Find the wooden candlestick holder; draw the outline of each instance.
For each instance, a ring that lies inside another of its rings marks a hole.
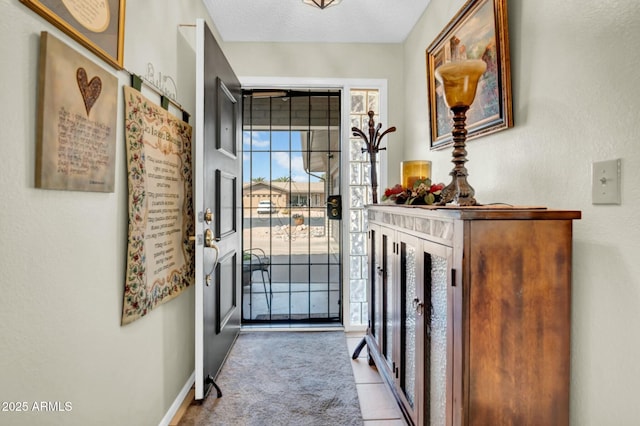
[[[454,145],[452,162],[455,166],[450,173],[452,180],[442,191],[441,199],[438,205],[445,205],[451,202],[461,206],[468,206],[479,205],[474,197],[475,192],[467,180],[468,172],[464,164],[467,162],[466,139],[467,132],[466,127],[466,113],[470,106],[455,106],[450,109],[454,112],[452,134]]]

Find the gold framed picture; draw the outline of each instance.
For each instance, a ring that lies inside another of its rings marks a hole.
[[[460,10],[426,50],[428,94],[428,101],[431,130],[430,146],[431,150],[440,149],[452,145],[452,124],[451,113],[445,102],[442,84],[435,78],[435,68],[454,59],[483,59],[487,64],[487,70],[479,81],[476,97],[467,114],[467,140],[508,128],[513,125],[509,46],[507,19],[506,0],[470,0]]]
[[[124,26],[125,10],[125,0],[19,0],[24,4],[39,14],[61,30],[82,44],[101,58],[117,69],[123,69]]]

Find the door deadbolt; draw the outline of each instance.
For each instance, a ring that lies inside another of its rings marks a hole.
[[[342,220],[342,204],[340,195],[330,195],[327,199],[327,213],[328,219],[338,220]]]
[[[198,215],[198,220],[202,222],[203,221],[208,224],[212,221],[213,217],[213,214],[210,208],[208,208],[203,212],[199,212]]]

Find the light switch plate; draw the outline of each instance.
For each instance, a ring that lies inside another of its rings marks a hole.
[[[606,161],[594,162],[592,170],[592,204],[621,204],[621,159],[615,159]]]

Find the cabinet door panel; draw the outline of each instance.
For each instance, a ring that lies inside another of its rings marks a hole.
[[[381,236],[382,240],[381,248],[382,248],[383,269],[382,290],[382,302],[383,308],[382,317],[382,321],[384,325],[382,341],[382,352],[393,373],[397,375],[394,363],[394,342],[395,334],[394,332],[396,319],[395,296],[395,288],[397,284],[395,281],[395,264],[394,260],[395,244],[393,241],[393,232],[382,228]]]
[[[448,424],[448,418],[447,407],[451,407],[452,394],[451,381],[452,367],[450,345],[452,338],[452,331],[450,327],[450,320],[452,303],[450,294],[452,263],[452,250],[447,247],[424,241],[423,246],[423,260],[425,312],[425,342],[424,371],[423,375],[426,381],[423,386],[425,405],[424,413],[422,418],[427,420],[420,423],[436,426]]]
[[[370,283],[369,303],[370,309],[370,319],[369,332],[376,342],[380,349],[382,346],[382,337],[383,317],[382,312],[383,308],[382,303],[382,280],[383,282],[382,241],[380,227],[375,225],[371,224],[369,234],[370,241],[369,254],[369,261],[370,269],[369,273]]]
[[[395,250],[394,231],[384,227],[370,224],[370,294],[370,333],[378,347],[377,351],[381,354],[392,375],[396,374],[393,357],[395,333],[394,334],[395,311],[394,305],[396,298],[394,294],[395,283],[394,272],[394,254]]]
[[[401,374],[399,378],[399,385],[407,407],[414,423],[418,424],[419,412],[424,404],[422,397],[421,386],[423,382],[423,370],[421,361],[424,353],[424,320],[425,304],[421,279],[422,274],[421,249],[421,241],[417,238],[399,233],[398,240],[400,255],[400,283],[398,296],[400,303],[400,340],[399,344],[401,365]]]
[[[468,424],[569,425],[569,393],[571,294],[571,221],[530,220],[525,223],[521,221],[506,220],[502,221],[477,221],[471,228],[474,245],[469,251],[469,318],[468,381],[469,385]]]
[[[451,340],[450,319],[452,302],[450,294],[452,262],[452,249],[447,247],[398,232],[396,238],[399,254],[397,277],[399,281],[394,294],[397,299],[399,316],[399,324],[395,326],[398,352],[395,357],[400,373],[397,377],[397,383],[405,410],[414,424],[446,425],[450,420],[447,410],[451,405],[451,353],[448,349]]]

